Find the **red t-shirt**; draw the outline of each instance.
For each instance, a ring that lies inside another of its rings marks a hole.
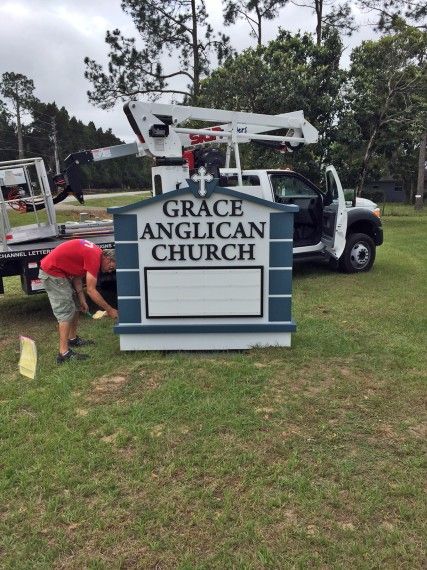
[[[96,277],[100,269],[102,252],[101,248],[89,241],[84,239],[73,239],[58,246],[42,259],[40,265],[41,269],[51,276],[68,278],[77,277],[82,277],[88,272]]]

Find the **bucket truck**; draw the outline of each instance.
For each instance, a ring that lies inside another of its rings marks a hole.
[[[73,153],[67,157],[61,199],[71,192],[82,202],[84,197],[78,173],[81,165],[128,156],[149,157],[152,161],[152,192],[154,196],[188,186],[189,177],[215,176],[221,185],[271,201],[297,205],[300,209],[295,216],[294,239],[294,258],[318,256],[328,258],[347,272],[367,271],[371,268],[375,258],[376,246],[381,245],[383,238],[381,222],[375,212],[363,207],[349,207],[336,171],[332,166],[327,168],[325,191],[321,189],[301,175],[288,169],[242,169],[239,145],[252,142],[273,148],[282,153],[293,152],[302,145],[317,143],[318,131],[305,119],[302,111],[272,115],[175,105],[130,101],[124,105],[124,111],[137,138],[135,142]],[[42,159],[28,159],[22,163],[15,161],[11,164],[0,163],[0,169],[33,166],[36,172],[39,197],[34,196],[30,186],[30,196],[12,199],[25,205],[20,207],[36,214],[41,208],[46,210],[48,222],[37,220],[33,226],[12,227],[8,218],[11,204],[0,191],[0,294],[3,290],[2,276],[20,275],[24,291],[29,294],[38,292],[41,286],[37,279],[38,265],[41,258],[63,240],[78,236],[86,237],[106,248],[114,246],[112,223],[105,221],[95,224],[56,224],[54,207],[55,200],[51,193]],[[193,126],[195,122],[213,124],[202,128]],[[225,145],[225,153],[217,148]]]

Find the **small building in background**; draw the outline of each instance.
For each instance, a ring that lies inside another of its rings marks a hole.
[[[366,185],[361,195],[376,202],[386,201],[384,202],[403,202],[407,199],[404,190],[403,182],[391,179],[383,179]]]

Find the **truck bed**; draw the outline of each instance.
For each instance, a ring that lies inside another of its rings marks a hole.
[[[41,259],[57,246],[71,239],[88,239],[103,249],[109,249],[114,247],[114,235],[112,231],[103,235],[74,235],[67,237],[59,237],[51,238],[24,243],[7,245],[0,242],[0,294],[4,293],[3,277],[20,275],[21,279],[22,290],[29,295],[38,293],[43,290],[41,283],[38,277],[39,266]]]
[[[37,241],[18,244],[7,245],[2,243],[0,245],[0,260],[17,259],[35,256],[43,256],[62,243],[71,239],[88,239],[102,248],[111,248],[114,244],[114,236],[112,232],[104,235],[84,235],[65,237],[58,237],[45,239]]]

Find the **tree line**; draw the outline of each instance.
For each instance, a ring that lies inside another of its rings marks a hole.
[[[92,121],[86,124],[70,115],[64,107],[60,108],[54,103],[43,103],[34,96],[35,87],[33,81],[22,74],[7,72],[0,77],[0,161],[14,160],[18,158],[42,157],[50,177],[64,170],[64,159],[73,152],[116,145],[123,142],[112,133],[111,129],[104,130],[96,127]],[[95,188],[111,189],[116,188],[148,188],[151,179],[149,165],[137,158],[129,157],[119,160],[113,160],[83,167],[81,173],[83,186],[88,189]]]
[[[283,157],[282,164],[299,170],[313,180],[318,180],[321,168],[331,162],[337,166],[346,186],[356,187],[359,195],[368,182],[387,176],[403,182],[408,194],[422,191],[424,169],[427,114],[426,94],[427,90],[426,67],[427,38],[426,27],[427,5],[420,0],[358,0],[354,2],[325,0],[222,0],[224,29],[218,32],[211,25],[206,0],[122,0],[122,8],[133,20],[140,37],[126,37],[117,29],[107,31],[105,40],[109,50],[107,68],[87,57],[85,75],[92,86],[87,95],[91,103],[104,109],[113,107],[117,102],[137,97],[153,100],[166,98],[185,104],[271,114],[303,109],[306,117],[320,132],[320,142]],[[54,115],[59,133],[61,124],[68,127],[59,135],[76,150],[82,141],[88,149],[96,139],[98,147],[113,143],[114,135],[68,117],[67,111],[37,102],[38,108],[45,118]],[[363,42],[352,50],[348,70],[341,65],[345,36],[353,33],[357,26],[352,14],[351,4],[368,13],[371,25],[378,31],[378,39]],[[243,164],[249,167],[277,166],[277,154],[246,144],[243,153]],[[304,18],[312,13],[313,33],[291,33],[286,30],[286,6],[293,6]],[[223,31],[237,22],[255,39],[255,46],[237,53],[232,47],[230,37]],[[280,17],[281,27],[275,39],[265,44],[265,23]],[[12,140],[11,127],[17,131],[17,120],[7,122],[0,110],[0,125]],[[38,135],[36,116],[27,137]],[[91,182],[97,185],[96,173],[91,174]],[[127,181],[133,171],[126,168]],[[109,165],[101,168],[117,168]]]
[[[153,99],[165,95],[177,97],[186,104],[272,114],[301,109],[320,132],[320,143],[286,158],[288,164],[317,180],[321,167],[328,161],[337,165],[346,185],[353,187],[361,194],[367,182],[387,176],[403,181],[408,194],[415,192],[418,177],[418,194],[424,185],[418,173],[424,173],[422,155],[426,142],[426,59],[427,43],[426,26],[427,4],[420,0],[357,0],[351,3],[367,13],[379,36],[378,40],[364,42],[352,51],[349,69],[344,70],[340,64],[344,48],[343,37],[352,34],[357,28],[349,2],[328,0],[223,0],[224,27],[237,23],[246,23],[248,32],[256,41],[256,46],[237,54],[232,48],[229,35],[213,32],[204,0],[122,0],[122,9],[130,15],[139,33],[139,38],[125,38],[118,29],[106,32],[106,42],[109,48],[107,70],[87,56],[85,77],[93,84],[88,96],[92,103],[102,108],[111,108],[118,101],[140,96]],[[286,32],[286,9],[281,11],[283,25],[275,39],[267,44],[263,42],[265,22],[279,17],[279,11],[289,5],[296,7],[305,18],[311,10],[315,34]],[[273,166],[278,156],[251,148],[244,150],[247,166]],[[174,54],[174,67],[165,68],[164,62]]]

